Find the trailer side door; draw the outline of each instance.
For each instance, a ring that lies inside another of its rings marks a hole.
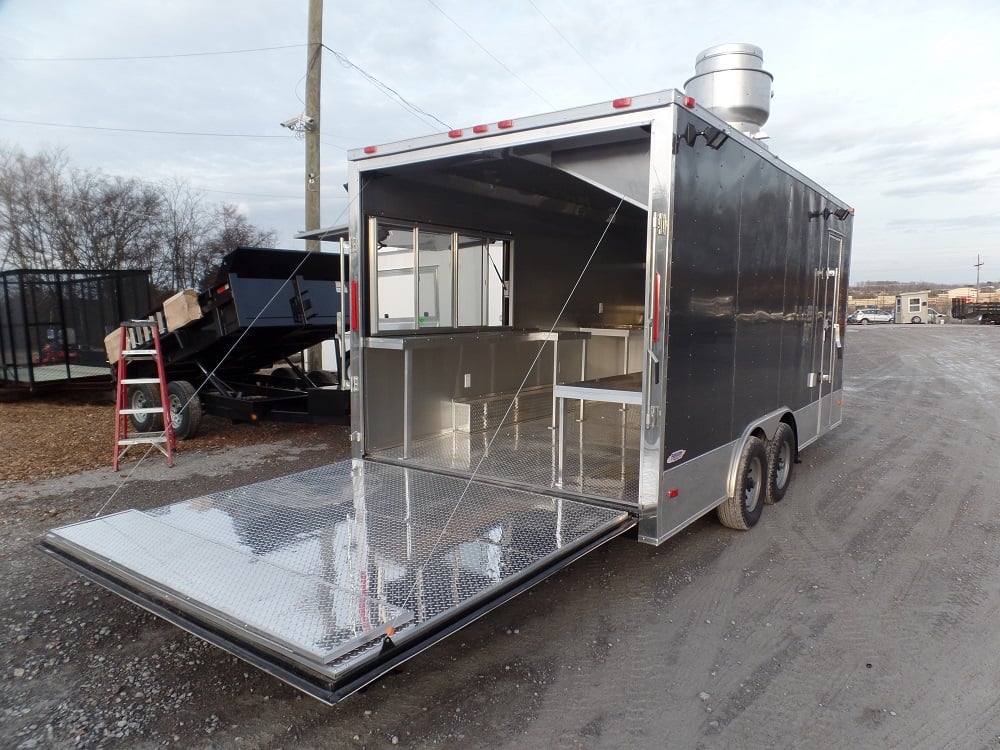
[[[839,304],[844,244],[843,236],[835,232],[828,232],[824,244],[820,266],[817,272],[817,304],[819,308],[822,334],[817,340],[820,348],[819,357],[819,377],[820,402],[818,435],[842,421],[842,404],[835,394],[839,391],[840,369],[842,350],[842,336]]]

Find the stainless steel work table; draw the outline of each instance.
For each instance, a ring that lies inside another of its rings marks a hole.
[[[542,346],[551,342],[553,349],[553,382],[558,381],[559,365],[559,343],[567,341],[586,341],[591,333],[575,330],[531,331],[507,329],[492,330],[448,334],[428,333],[394,337],[382,336],[365,338],[365,347],[402,351],[403,358],[403,458],[409,458],[413,439],[413,397],[412,386],[413,350],[475,344],[489,345],[499,341],[518,340],[528,342],[537,342]],[[581,375],[585,377],[585,348],[581,357],[582,369]],[[553,395],[553,410],[557,406]],[[553,429],[555,417],[553,413]]]
[[[565,402],[566,398],[614,403],[641,405],[642,399],[642,372],[632,373],[566,384],[556,384],[553,389],[553,393],[558,402],[558,452],[557,483],[560,487],[563,482],[563,471],[565,455]]]

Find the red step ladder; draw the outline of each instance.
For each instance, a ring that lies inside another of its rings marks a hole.
[[[126,321],[121,324],[120,350],[116,374],[115,440],[113,470],[118,472],[120,459],[135,445],[151,445],[167,457],[168,467],[173,467],[173,454],[175,442],[166,381],[163,364],[158,321],[150,319]],[[131,408],[128,399],[129,386],[148,386],[157,385],[159,392],[159,405],[150,405],[140,408]],[[137,432],[129,437],[129,414],[162,415],[163,430],[153,432]],[[149,368],[144,367],[145,377],[128,377],[127,364],[134,361],[152,362],[155,367],[155,377],[148,376]]]

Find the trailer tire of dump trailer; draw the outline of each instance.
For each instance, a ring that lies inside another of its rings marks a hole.
[[[336,374],[330,371],[324,370],[314,370],[307,373],[308,378],[316,387],[331,386],[335,386],[339,385],[339,380]]]
[[[158,388],[151,385],[139,385],[130,387],[128,395],[128,404],[130,409],[143,409],[160,407],[160,396]],[[129,414],[129,420],[133,428],[138,432],[155,432],[163,429],[162,415],[158,413]]]
[[[194,437],[199,429],[203,414],[202,404],[193,385],[186,380],[170,381],[167,386],[169,407],[171,411],[171,415],[174,435],[176,439],[183,440]]]
[[[769,505],[779,502],[784,496],[791,481],[796,449],[795,445],[796,441],[794,430],[786,422],[780,422],[774,434],[767,444],[767,484],[764,502]]]
[[[759,520],[763,509],[768,470],[768,459],[764,442],[756,436],[749,436],[745,442],[740,455],[733,494],[717,508],[717,514],[720,521],[726,527],[738,530],[747,530],[756,524]]]

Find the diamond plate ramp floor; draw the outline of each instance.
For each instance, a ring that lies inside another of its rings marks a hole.
[[[548,560],[568,553],[629,519],[623,512],[535,493],[493,486],[428,472],[365,461],[354,470],[345,462],[237,489],[207,495],[149,511],[130,510],[57,529],[49,533],[43,543],[63,555],[216,628],[334,678],[357,666],[377,649],[388,632],[399,645],[419,636],[420,629],[455,610],[489,598],[492,591],[544,569]]]

